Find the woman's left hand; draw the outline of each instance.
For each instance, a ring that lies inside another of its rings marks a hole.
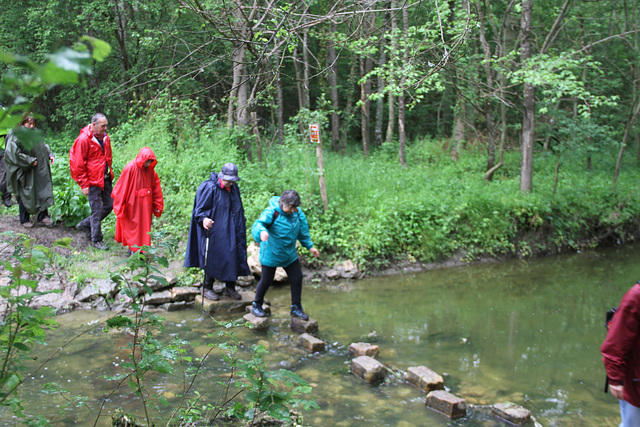
[[[314,257],[319,257],[319,252],[316,248],[313,248],[309,249],[309,250]]]

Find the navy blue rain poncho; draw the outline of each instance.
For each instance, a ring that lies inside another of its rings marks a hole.
[[[250,271],[247,263],[246,240],[246,220],[238,186],[234,184],[229,192],[221,187],[216,173],[212,172],[209,180],[203,182],[199,187],[195,197],[184,264],[185,267],[199,267],[205,271],[206,275],[221,281],[235,281],[240,276],[250,275]],[[209,218],[215,221],[211,229],[205,230],[202,225],[204,218]],[[209,239],[207,258],[205,261],[205,252],[207,235]]]

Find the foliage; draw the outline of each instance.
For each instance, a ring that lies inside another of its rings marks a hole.
[[[10,282],[0,289],[0,406],[9,406],[15,416],[27,422],[45,425],[44,421],[38,417],[26,416],[24,402],[19,396],[19,388],[34,372],[26,374],[28,361],[33,359],[33,351],[35,343],[45,343],[45,331],[53,329],[58,325],[52,318],[56,312],[51,307],[32,308],[31,303],[35,297],[48,293],[62,291],[40,292],[36,290],[40,279],[51,275],[47,267],[51,264],[53,255],[51,249],[40,245],[34,245],[33,241],[22,235],[17,236],[11,233],[0,233],[0,243],[3,252],[11,250],[13,263],[7,260],[0,261],[0,265],[10,273]],[[68,245],[69,241],[59,241],[56,245]]]
[[[0,113],[0,128],[10,128],[15,126],[20,122],[22,115],[32,111],[32,103],[34,98],[59,85],[72,84],[78,83],[84,76],[91,73],[91,67],[94,61],[103,61],[110,53],[110,46],[99,39],[83,35],[72,48],[62,48],[51,54],[46,55],[42,64],[38,64],[23,56],[0,51],[0,62],[7,64],[10,68],[3,76],[0,88],[0,95],[8,109]],[[28,139],[22,142],[28,148],[35,142],[35,138]],[[91,46],[91,52],[87,45]]]
[[[301,405],[306,409],[318,406],[313,403],[299,398],[300,393],[310,393],[310,388],[304,380],[294,373],[286,370],[267,371],[261,356],[265,351],[263,347],[255,348],[251,361],[245,361],[236,356],[238,343],[231,329],[245,324],[241,321],[228,323],[216,322],[221,328],[210,350],[219,349],[226,352],[225,360],[232,373],[227,382],[221,382],[222,394],[216,403],[201,403],[201,393],[192,389],[194,380],[201,371],[209,354],[198,360],[186,354],[189,343],[176,336],[165,343],[162,339],[163,319],[157,315],[146,311],[144,303],[145,298],[152,295],[151,281],[162,283],[167,282],[158,267],[168,267],[168,260],[162,253],[174,251],[174,244],[159,244],[153,247],[146,246],[126,259],[126,267],[112,275],[112,280],[119,284],[123,293],[132,300],[133,316],[119,314],[106,321],[106,330],[113,329],[130,332],[132,339],[122,348],[128,351],[129,361],[120,364],[124,372],[106,378],[117,383],[115,390],[119,389],[121,384],[126,383],[142,404],[145,412],[144,419],[148,425],[153,425],[149,406],[168,405],[168,400],[161,395],[154,393],[145,385],[147,375],[151,372],[171,376],[177,363],[184,365],[186,377],[191,380],[186,383],[181,404],[174,409],[166,425],[189,423],[204,419],[211,423],[221,414],[231,417],[253,419],[262,413],[283,420],[291,418],[289,406]],[[238,393],[226,394],[231,384],[239,388]],[[246,403],[239,400],[241,394],[246,398]],[[241,378],[247,381],[239,381],[235,378]]]
[[[63,156],[56,159],[53,165],[51,165],[53,189],[55,205],[49,210],[49,214],[53,221],[61,220],[67,228],[74,226],[83,219],[89,216],[91,211],[86,197],[81,192],[80,188],[70,176],[68,166],[68,157]]]
[[[266,351],[263,345],[252,346],[253,352],[253,359],[248,361],[236,360],[237,375],[246,381],[234,383],[244,394],[249,403],[245,404],[237,402],[228,409],[227,414],[242,419],[253,421],[262,413],[283,421],[288,421],[292,416],[289,406],[294,406],[300,405],[306,410],[319,407],[313,400],[309,401],[299,398],[298,395],[311,393],[311,387],[299,376],[293,372],[283,369],[276,371],[267,371],[262,357]]]

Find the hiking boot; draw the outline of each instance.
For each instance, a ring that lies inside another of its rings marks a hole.
[[[204,294],[203,292],[204,297],[210,300],[216,301],[220,300],[220,296],[213,291],[213,289],[204,289]]]
[[[81,226],[81,223],[79,223],[75,226],[76,230],[84,232],[85,236],[88,240],[91,240],[91,227],[89,226]]]
[[[225,287],[224,294],[230,298],[235,300],[239,300],[243,298],[242,297],[234,288]]]
[[[262,305],[257,303],[258,302],[253,302],[252,305],[251,312],[254,316],[259,317],[267,317],[267,314],[262,307]]]
[[[291,306],[291,316],[294,317],[299,318],[305,321],[309,319],[309,316],[305,314],[301,306],[295,304]]]
[[[13,205],[13,201],[12,203],[11,199],[3,199],[3,202],[4,206],[8,207],[8,208],[12,206]]]
[[[102,241],[93,241],[89,244],[93,247],[99,250],[108,250],[108,246]]]
[[[44,218],[38,221],[37,221],[36,225],[40,225],[44,226],[49,227],[53,226],[53,221],[48,217],[44,217]]]

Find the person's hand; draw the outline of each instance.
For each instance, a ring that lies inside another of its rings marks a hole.
[[[33,164],[32,165],[33,167],[37,166],[37,160],[34,160]]]
[[[209,218],[205,218],[203,221],[203,227],[207,230],[211,229],[214,223],[214,221]]]
[[[53,164],[55,160],[55,158],[52,154],[49,158],[50,160],[50,164]]]
[[[84,196],[88,196],[89,194],[89,189],[88,187],[86,188],[82,188],[81,191]]]
[[[624,386],[622,385],[615,385],[609,384],[609,389],[611,393],[616,399],[620,400],[624,400]]]
[[[260,234],[260,240],[262,241],[266,241],[269,237],[269,233],[266,231],[262,231]]]
[[[310,253],[315,257],[319,257],[319,251],[314,247],[310,249],[309,248]]]

